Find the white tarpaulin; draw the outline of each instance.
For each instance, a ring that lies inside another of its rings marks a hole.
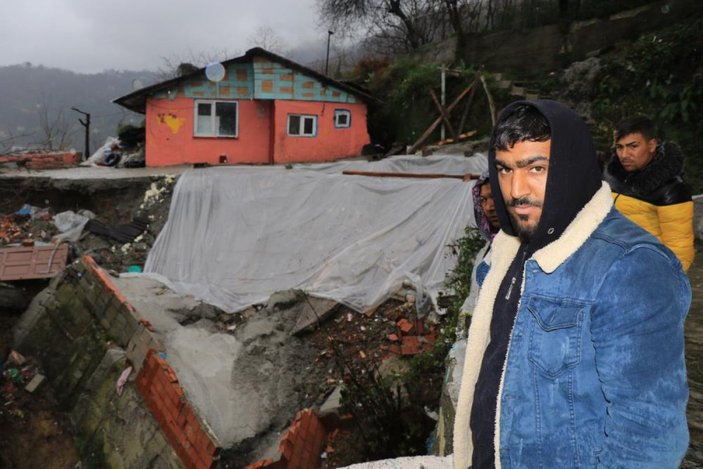
[[[333,299],[360,311],[377,306],[408,281],[419,291],[434,295],[442,286],[447,273],[456,262],[449,245],[463,234],[465,226],[474,224],[470,190],[473,184],[456,179],[422,179],[384,178],[341,175],[342,170],[422,172],[458,174],[482,172],[487,166],[483,155],[470,158],[445,156],[436,158],[401,157],[374,163],[358,161],[296,167],[288,170],[280,167],[221,167],[188,171],[181,176],[175,188],[168,220],[149,255],[144,272],[163,275],[177,292],[193,295],[232,313],[253,304],[265,302],[273,292],[295,288],[316,296]]]

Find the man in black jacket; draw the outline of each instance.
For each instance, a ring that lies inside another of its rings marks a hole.
[[[683,156],[679,147],[673,142],[658,142],[652,121],[645,117],[638,116],[624,119],[617,124],[615,131],[615,150],[604,171],[604,179],[610,184],[617,209],[630,220],[636,223],[658,239],[676,254],[686,271],[694,259],[693,215],[694,209],[691,195],[682,178]]]

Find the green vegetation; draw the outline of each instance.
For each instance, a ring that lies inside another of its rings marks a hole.
[[[439,65],[407,59],[401,59],[392,63],[380,60],[364,60],[359,63],[353,73],[359,83],[368,89],[372,94],[381,98],[383,102],[369,109],[369,130],[372,140],[387,148],[397,145],[412,145],[440,114],[429,92],[433,89],[439,101],[441,93],[441,73]],[[475,90],[461,100],[450,114],[450,121],[456,132],[460,133],[476,129],[479,136],[488,134],[491,127],[487,98],[480,83],[476,83]],[[446,77],[446,107],[473,82],[478,71],[461,63],[451,68],[451,72]],[[506,91],[497,89],[490,74],[484,73],[493,97],[499,101],[507,99]],[[427,144],[438,141],[440,137],[439,126],[426,141]],[[465,113],[464,126],[460,126]],[[448,130],[446,136],[451,137]]]
[[[386,377],[381,377],[377,363],[373,363],[366,369],[358,370],[344,358],[344,353],[334,341],[330,342],[344,377],[345,387],[342,395],[344,408],[354,416],[355,433],[361,437],[359,444],[365,457],[370,460],[415,455],[427,454],[428,441],[436,422],[427,416],[426,409],[436,410],[440,397],[445,371],[445,362],[448,352],[455,340],[457,322],[460,308],[470,289],[470,279],[475,255],[485,242],[475,229],[467,228],[465,235],[456,241],[451,247],[458,259],[455,269],[449,275],[446,282],[447,296],[442,296],[442,302],[446,303],[447,311],[441,322],[439,336],[431,352],[414,355],[405,369]]]
[[[642,36],[618,54],[606,59],[598,76],[594,82],[596,86],[592,96],[592,117],[598,124],[596,139],[603,147],[611,143],[613,125],[623,117],[640,114],[647,115],[654,119],[659,127],[662,138],[677,141],[681,146],[686,157],[686,179],[696,194],[703,191],[703,161],[698,157],[697,141],[703,133],[703,120],[699,117],[703,109],[703,36],[700,32],[703,27],[703,19],[699,18]]]

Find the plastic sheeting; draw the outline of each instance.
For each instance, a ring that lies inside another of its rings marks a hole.
[[[420,292],[435,296],[455,262],[449,245],[462,235],[465,227],[474,224],[470,190],[473,184],[454,179],[416,179],[351,176],[339,174],[345,169],[377,171],[423,172],[456,174],[479,173],[486,168],[485,156],[468,158],[444,156],[439,158],[399,157],[375,163],[356,161],[294,167],[288,170],[281,167],[221,167],[188,171],[181,176],[175,188],[168,220],[147,259],[144,272],[164,276],[175,291],[192,295],[230,312],[239,311],[253,304],[265,302],[273,292],[292,288],[301,289],[312,295],[335,300],[360,311],[376,307],[408,281]]]

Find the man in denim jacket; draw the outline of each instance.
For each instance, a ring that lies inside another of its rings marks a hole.
[[[470,329],[454,431],[454,463],[456,468],[502,468],[630,467],[677,468],[689,444],[685,410],[688,394],[684,356],[683,323],[691,301],[690,286],[675,255],[652,236],[614,210],[609,186],[601,181],[596,153],[585,123],[576,113],[555,101],[539,100],[514,102],[503,111],[494,130],[489,153],[490,178],[501,228],[494,240],[490,270],[484,279]]]

